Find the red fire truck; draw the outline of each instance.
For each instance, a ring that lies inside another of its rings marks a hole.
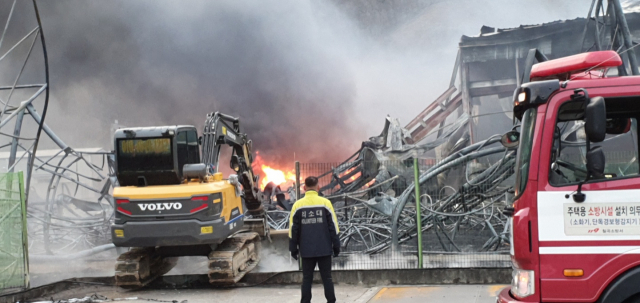
[[[519,127],[503,136],[503,145],[517,149],[515,196],[513,207],[504,211],[511,217],[511,256],[513,264],[513,278],[511,286],[502,290],[497,297],[497,302],[640,302],[640,178],[638,124],[640,117],[640,76],[609,77],[608,69],[624,65],[620,57],[615,51],[591,52],[553,60],[549,60],[533,49],[528,59],[529,67],[525,69],[526,78],[514,93],[514,116],[519,120]],[[542,61],[534,65],[532,57]]]

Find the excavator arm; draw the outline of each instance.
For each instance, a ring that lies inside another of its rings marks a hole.
[[[259,176],[255,175],[252,169],[252,164],[253,158],[251,149],[252,145],[246,134],[242,133],[240,127],[239,119],[219,112],[215,112],[207,115],[202,137],[202,161],[207,167],[210,173],[214,173],[218,171],[219,165],[220,150],[223,144],[232,147],[233,151],[230,165],[233,170],[237,172],[239,181],[242,185],[243,189],[243,194],[248,213],[254,217],[260,217],[264,216],[264,211],[260,197],[261,193],[257,185]]]

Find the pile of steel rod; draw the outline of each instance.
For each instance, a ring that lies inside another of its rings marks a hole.
[[[506,149],[499,144],[499,137],[495,136],[489,139],[464,148],[422,171],[419,180],[422,193],[420,197],[422,228],[426,250],[431,251],[467,253],[492,251],[503,252],[509,249],[509,243],[507,218],[502,214],[502,210],[509,204],[512,191],[515,151]],[[361,186],[348,192],[341,190],[336,194],[325,196],[333,202],[339,223],[341,244],[346,252],[371,254],[380,253],[394,247],[399,251],[413,250],[417,249],[415,243],[417,232],[415,188],[415,182],[400,175],[395,175],[367,186]],[[288,229],[289,212],[282,210],[273,210],[268,212],[270,227],[274,229]],[[381,170],[385,168],[385,161],[380,161]],[[403,180],[407,181],[405,186],[398,186]]]

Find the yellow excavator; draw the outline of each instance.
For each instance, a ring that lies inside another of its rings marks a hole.
[[[176,258],[182,256],[208,256],[208,274],[210,283],[224,285],[236,283],[259,262],[260,237],[269,236],[261,199],[261,192],[257,186],[259,177],[252,172],[252,143],[241,130],[238,118],[216,112],[207,115],[204,131],[199,138],[195,126],[164,126],[117,129],[114,136],[116,164],[116,173],[119,185],[113,192],[115,203],[115,220],[111,228],[113,243],[119,247],[131,247],[117,258],[115,269],[116,285],[126,288],[139,288],[169,271],[175,264]],[[218,168],[221,148],[224,144],[230,146],[232,151],[230,166],[236,173],[224,178]]]

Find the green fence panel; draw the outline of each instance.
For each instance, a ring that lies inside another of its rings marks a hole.
[[[26,210],[23,177],[22,171],[17,173],[8,173],[0,174],[0,292],[5,292],[14,289],[20,289],[28,287],[29,282],[28,271],[28,261],[26,225]]]

